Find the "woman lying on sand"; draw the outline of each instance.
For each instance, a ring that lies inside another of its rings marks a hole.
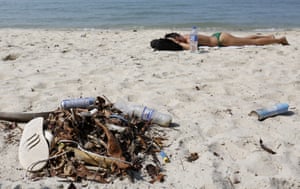
[[[274,34],[265,36],[261,35],[254,35],[243,37],[237,37],[225,32],[214,33],[212,36],[198,35],[198,46],[206,46],[213,47],[217,46],[221,47],[232,46],[257,45],[265,45],[276,44],[289,45],[288,41],[287,41],[286,37],[275,38]],[[164,39],[156,40],[151,40],[151,47],[158,50],[190,50],[190,35],[181,35],[177,33],[170,33],[166,34]],[[162,48],[159,47],[162,46]]]

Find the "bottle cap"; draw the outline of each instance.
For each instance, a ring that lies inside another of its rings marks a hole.
[[[164,163],[169,163],[170,162],[169,158],[165,157],[166,158],[163,158]]]

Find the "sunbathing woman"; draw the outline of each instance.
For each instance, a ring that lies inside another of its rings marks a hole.
[[[208,46],[212,47],[219,46],[234,46],[255,45],[265,45],[276,44],[289,45],[288,41],[287,41],[286,37],[276,38],[272,35],[262,36],[264,35],[254,35],[243,37],[237,37],[225,32],[217,32],[219,33],[215,33],[211,36],[202,35],[198,35],[198,45],[203,46]],[[190,36],[188,35],[181,35],[177,33],[170,33],[165,35],[165,39],[168,39],[170,43],[173,42],[177,44],[175,45],[179,45],[177,50],[188,50],[190,47],[189,43],[190,41]],[[154,48],[152,44],[150,45]],[[181,47],[182,49],[179,48]]]

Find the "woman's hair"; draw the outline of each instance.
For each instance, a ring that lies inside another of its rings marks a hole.
[[[183,50],[183,47],[171,40],[166,38],[159,38],[161,39],[156,39],[152,40],[150,44],[153,49],[156,50],[167,50],[176,51]]]
[[[169,33],[165,35],[165,38],[174,38],[175,40],[176,37],[180,37],[180,34],[176,33]]]

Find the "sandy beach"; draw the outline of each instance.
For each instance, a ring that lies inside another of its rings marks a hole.
[[[74,30],[16,29],[0,29],[0,112],[36,112],[51,111],[57,108],[62,100],[70,98],[105,96],[113,102],[121,98],[133,103],[145,105],[171,115],[176,126],[171,128],[160,128],[166,131],[168,140],[165,149],[171,162],[163,165],[164,173],[166,177],[164,182],[151,184],[146,180],[137,180],[134,184],[128,180],[116,180],[110,184],[101,184],[88,181],[75,184],[77,188],[151,188],[180,189],[184,188],[211,189],[275,189],[300,188],[300,48],[300,29],[263,32],[263,34],[273,34],[277,37],[286,36],[290,44],[289,46],[276,45],[214,48],[203,48],[200,53],[160,51],[153,51],[150,46],[150,41],[175,30],[170,29],[142,30]],[[66,188],[69,184],[58,178],[43,178],[37,181],[30,181],[25,178],[25,172],[18,160],[18,149],[21,132],[19,128],[7,130],[1,125],[0,140],[1,165],[0,170],[0,189],[13,188]],[[273,117],[258,122],[257,117],[247,115],[253,110],[274,105],[280,102],[289,103],[290,114]],[[185,158],[191,153],[198,153],[199,159],[189,163]],[[242,36],[255,33],[252,31],[234,31],[233,35]],[[272,154],[261,148],[260,140],[276,153]],[[209,35],[215,31],[203,33]],[[17,124],[21,127],[25,124]]]

